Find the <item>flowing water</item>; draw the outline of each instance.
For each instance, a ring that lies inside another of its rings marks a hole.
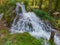
[[[3,13],[1,13],[0,16],[0,21],[2,19],[3,15]]]
[[[50,27],[49,25],[44,23],[41,19],[36,16],[36,14],[32,12],[26,12],[26,10],[25,10],[25,6],[23,5],[23,3],[21,4],[20,3],[17,3],[17,6],[16,6],[16,13],[17,14],[14,20],[11,28],[11,33],[23,33],[23,32],[27,32],[30,33],[33,36],[37,38],[40,38],[41,37],[49,39],[50,38],[51,31],[56,31]],[[59,37],[56,36],[56,33],[54,39],[56,39],[54,40],[56,42],[56,45],[60,45],[60,40]],[[22,8],[22,13],[19,13],[19,7],[21,7]],[[19,17],[19,18],[18,17]],[[18,19],[17,18],[18,18]]]

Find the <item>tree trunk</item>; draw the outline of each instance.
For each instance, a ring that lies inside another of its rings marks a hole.
[[[54,1],[50,0],[49,1],[49,13],[51,16],[52,6],[52,2]]]
[[[32,5],[34,5],[34,0],[32,0]]]
[[[57,11],[58,5],[59,0],[54,1],[56,2],[55,5],[55,11]]]
[[[39,5],[39,9],[42,9],[43,0],[40,0]]]

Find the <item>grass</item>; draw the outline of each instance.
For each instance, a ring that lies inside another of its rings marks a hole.
[[[40,41],[33,37],[28,33],[27,32],[23,33],[10,34],[9,31],[4,30],[0,30],[0,45],[41,45],[40,42]]]
[[[53,20],[53,17],[48,14],[49,13],[42,10],[36,9],[31,9],[35,14],[36,12],[36,14],[39,18],[44,19]]]
[[[7,25],[10,25],[10,22],[11,24],[15,16],[15,12],[14,14],[13,11],[15,7],[16,1],[12,0],[8,0],[10,1],[5,1],[5,4],[2,0],[2,6],[0,3],[0,13],[3,13],[4,14],[3,19],[6,20]]]
[[[50,41],[46,39],[46,41],[45,39],[41,37],[40,39],[36,39],[36,38],[32,36],[28,33],[27,32],[21,33],[10,34],[10,32],[6,30],[0,30],[0,45],[45,45],[45,42],[47,42],[47,44],[52,45],[54,44],[50,42],[48,42]]]

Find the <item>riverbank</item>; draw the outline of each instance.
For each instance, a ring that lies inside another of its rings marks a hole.
[[[0,30],[9,30],[10,29],[7,25],[5,20],[0,20]]]

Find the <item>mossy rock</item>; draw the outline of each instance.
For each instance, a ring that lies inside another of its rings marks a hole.
[[[1,37],[0,40],[0,45],[41,45],[39,40],[38,40],[32,36],[28,33],[27,32],[23,33],[20,33],[10,34],[10,32],[6,30],[0,30],[0,35],[4,35],[2,36],[4,37],[0,36]]]
[[[58,30],[60,30],[60,19],[57,19],[55,22],[54,27]],[[53,21],[53,23],[54,23],[54,22]]]
[[[9,44],[9,45],[40,45],[39,41],[33,37],[29,33],[26,32],[25,33],[21,33],[21,34],[17,33],[16,34],[12,34],[11,38],[9,38],[9,40],[7,42],[4,43],[7,45]],[[10,43],[10,44],[9,43]]]

